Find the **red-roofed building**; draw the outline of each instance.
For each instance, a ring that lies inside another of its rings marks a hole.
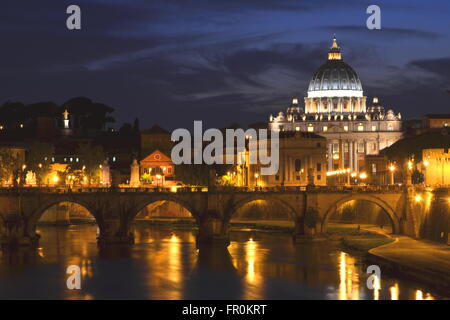
[[[156,150],[150,154],[140,161],[140,170],[141,180],[144,182],[153,184],[158,185],[163,185],[166,180],[174,180],[174,165],[170,157],[158,150]]]

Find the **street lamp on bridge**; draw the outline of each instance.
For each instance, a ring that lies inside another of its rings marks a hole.
[[[393,185],[394,185],[394,175],[396,170],[396,166],[392,163],[392,165],[391,163],[389,167],[390,175],[390,184]]]
[[[255,186],[258,187],[258,180],[259,174],[257,173],[256,172],[254,176],[256,180],[255,181]]]

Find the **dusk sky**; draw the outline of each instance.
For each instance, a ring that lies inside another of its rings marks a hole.
[[[405,0],[400,1],[322,0],[309,1],[259,0],[196,1],[186,0],[165,1],[95,0],[84,1],[40,0],[2,0],[0,7],[0,102],[19,101],[26,103],[52,101],[61,104],[72,97],[85,96],[115,108],[116,125],[139,118],[142,129],[157,123],[166,128],[192,127],[192,120],[203,120],[208,127],[222,127],[236,122],[242,125],[268,120],[270,114],[286,109],[292,97],[298,97],[302,101],[313,73],[324,61],[335,32],[345,61],[352,66],[361,78],[365,95],[370,99],[376,94],[384,106],[401,112],[404,119],[419,117],[426,113],[450,113],[450,95],[445,92],[450,86],[450,0],[431,1]],[[66,29],[66,7],[71,4],[80,5],[82,14],[82,28],[79,32]],[[366,25],[366,9],[371,3],[381,6],[381,30],[367,30]]]

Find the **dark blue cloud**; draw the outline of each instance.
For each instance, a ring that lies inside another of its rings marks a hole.
[[[82,30],[74,32],[65,29],[65,9],[72,1],[38,0],[5,0],[0,5],[0,101],[19,100],[27,103],[52,100],[60,104],[71,97],[83,95],[113,106],[119,123],[139,117],[143,126],[158,122],[169,128],[189,125],[191,120],[204,120],[212,126],[222,126],[232,122],[248,123],[267,120],[269,114],[285,108],[292,96],[304,96],[311,73],[324,62],[332,33],[337,33],[346,62],[353,66],[361,77],[367,95],[380,95],[387,104],[412,117],[420,115],[427,100],[432,95],[434,112],[446,112],[444,106],[448,105],[448,95],[439,94],[448,88],[450,45],[448,32],[450,23],[441,17],[450,12],[450,4],[438,0],[439,8],[428,8],[422,1],[381,1],[383,27],[382,31],[368,31],[365,27],[367,1],[351,0],[343,1],[321,0],[317,1],[261,0],[199,1],[175,0],[169,1],[81,0],[77,2],[82,7]]]

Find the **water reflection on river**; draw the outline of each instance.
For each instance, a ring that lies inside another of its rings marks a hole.
[[[431,299],[437,298],[426,290],[406,282],[392,279],[382,275],[378,290],[368,290],[366,284],[368,274],[364,274],[365,267],[358,258],[333,248],[329,243],[314,243],[293,245],[289,235],[257,232],[231,232],[231,245],[227,248],[196,249],[194,232],[186,231],[175,231],[139,226],[135,228],[136,242],[135,246],[121,246],[99,249],[96,244],[97,227],[90,224],[66,227],[40,227],[41,247],[36,251],[26,250],[7,254],[3,252],[0,257],[0,298],[85,299],[341,299]],[[82,290],[68,290],[66,286],[66,267],[74,264],[80,266],[82,274]]]

